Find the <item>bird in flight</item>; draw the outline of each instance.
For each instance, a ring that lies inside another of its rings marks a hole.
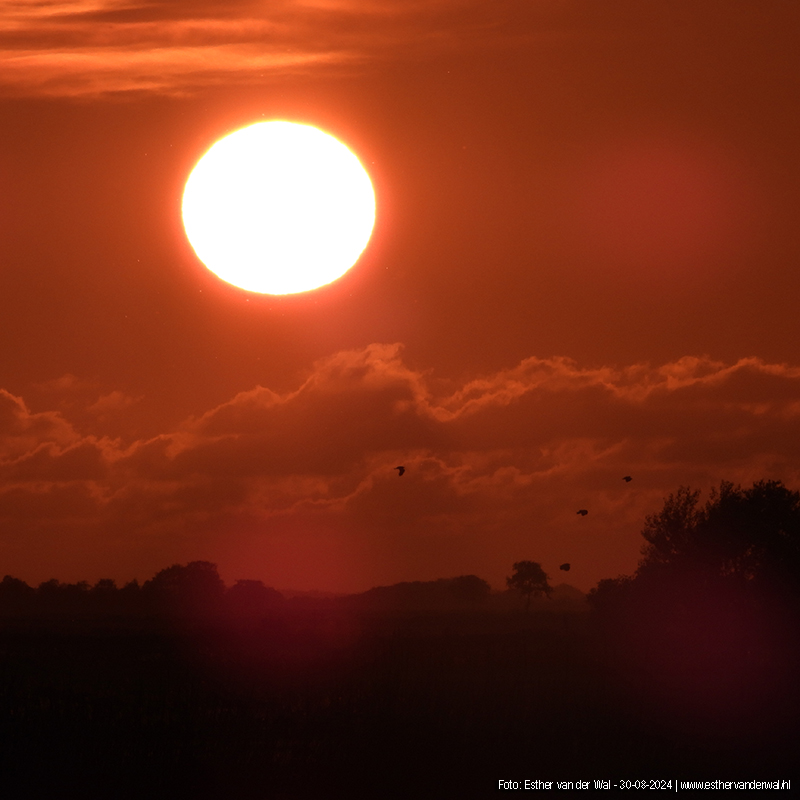
[[[629,476],[624,476],[623,479],[626,483],[631,481],[633,477]]]
[[[581,509],[576,512],[576,513],[582,516],[586,516],[588,514],[588,510],[584,509]]]
[[[405,467],[403,466],[398,466],[393,469],[399,470],[398,471],[398,477],[402,477],[405,471]]]
[[[570,565],[569,563],[565,563],[561,565],[560,565],[559,569],[565,571],[569,571],[570,569]]]

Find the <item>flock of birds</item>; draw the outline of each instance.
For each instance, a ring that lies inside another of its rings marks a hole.
[[[398,477],[402,477],[407,469],[401,465],[393,468],[398,471]],[[565,563],[560,565],[559,569],[563,571],[570,571],[570,563]],[[585,516],[589,513],[587,509],[579,509],[576,513],[581,516]],[[626,483],[632,482],[632,476],[627,475],[622,478]]]

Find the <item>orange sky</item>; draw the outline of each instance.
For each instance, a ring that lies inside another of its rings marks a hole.
[[[705,489],[720,482],[776,478],[800,487],[800,355],[797,350],[799,137],[797,3],[592,2],[323,0],[220,3],[16,0],[0,8],[0,572],[28,580],[145,579],[171,563],[204,558],[218,563],[224,579],[257,578],[280,588],[356,591],[378,584],[476,573],[500,589],[515,560],[539,560],[557,583],[559,563],[571,562],[570,582],[582,589],[636,567],[643,519],[682,483]],[[378,202],[375,233],[361,260],[344,278],[316,292],[282,298],[254,295],[222,283],[198,262],[181,229],[179,198],[194,162],[220,135],[271,117],[316,124],[356,151],[373,178]]]

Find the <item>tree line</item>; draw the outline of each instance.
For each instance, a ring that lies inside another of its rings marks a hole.
[[[723,481],[703,506],[699,503],[700,492],[684,486],[666,497],[662,510],[645,518],[640,564],[634,574],[600,580],[587,597],[597,616],[605,620],[650,613],[658,607],[716,594],[736,603],[777,604],[800,613],[800,493],[789,489],[780,481],[758,481],[746,489]],[[70,584],[53,579],[34,587],[7,574],[0,582],[0,614],[160,613],[199,617],[225,612],[246,616],[265,613],[287,603],[284,595],[258,580],[239,580],[227,588],[214,563],[197,561],[169,566],[141,585],[135,580],[119,587],[110,579]],[[473,574],[456,578],[402,583],[373,589],[350,597],[352,604],[377,608],[401,605],[407,607],[478,607],[487,601],[492,590],[487,582]],[[553,589],[540,562],[518,561],[506,581],[509,590],[518,594],[526,611],[533,596],[551,597]]]
[[[184,565],[175,564],[158,572],[153,578],[141,584],[136,579],[118,587],[114,580],[102,579],[93,585],[84,581],[71,584],[52,579],[35,588],[20,579],[7,575],[0,582],[0,614],[59,614],[70,615],[93,614],[161,614],[202,617],[221,611],[244,615],[263,613],[285,602],[284,595],[259,580],[238,580],[231,587],[226,587],[215,564],[207,561],[195,561]]]
[[[217,565],[207,561],[194,561],[185,565],[175,564],[158,572],[154,577],[140,585],[136,579],[118,587],[114,580],[103,579],[92,585],[85,581],[71,584],[52,579],[33,587],[20,579],[7,575],[0,582],[0,615],[79,615],[159,615],[204,618],[225,614],[240,617],[256,617],[288,606],[292,603],[282,593],[258,580],[237,580],[230,588],[226,586],[219,574]],[[351,607],[380,610],[400,607],[413,609],[478,607],[487,600],[491,592],[489,583],[474,575],[463,575],[456,578],[409,582],[374,588],[362,593],[341,598],[341,603]]]

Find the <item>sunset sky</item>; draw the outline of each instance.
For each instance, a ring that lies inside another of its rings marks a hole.
[[[721,2],[614,0],[229,0],[8,0],[0,6],[0,569],[27,582],[146,578],[174,562],[213,560],[227,583],[250,577],[279,588],[352,592],[383,584],[475,573],[501,589],[514,561],[539,560],[555,584],[565,578],[585,592],[602,579],[635,570],[644,518],[683,483],[699,489],[771,477],[800,488],[800,223],[800,57],[797,0]],[[245,292],[219,280],[199,261],[182,230],[181,195],[192,166],[215,141],[245,125],[274,118],[316,125],[356,152],[372,178],[377,200],[376,229],[362,257],[344,277],[320,290],[280,297]]]

